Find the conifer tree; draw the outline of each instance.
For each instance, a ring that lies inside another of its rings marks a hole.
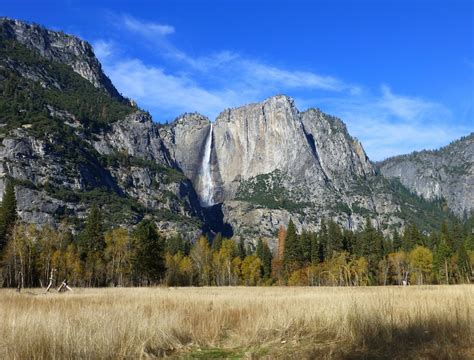
[[[137,277],[148,284],[155,283],[162,278],[165,270],[164,259],[164,241],[158,233],[155,225],[153,221],[144,218],[138,225],[133,234],[133,243],[134,251],[132,259],[132,263]]]
[[[311,238],[311,259],[310,259],[312,264],[316,264],[320,262],[319,242],[318,239],[318,238],[316,233],[312,233],[310,236]]]
[[[402,246],[402,240],[399,233],[398,232],[396,228],[393,233],[392,239],[392,243],[393,251],[397,252],[401,250]]]
[[[342,235],[341,230],[338,224],[332,220],[328,221],[326,253],[327,257],[331,258],[334,252],[338,252],[342,250],[343,248],[342,239]]]
[[[319,244],[320,262],[324,262],[325,260],[329,258],[328,255],[328,251],[327,247],[328,241],[328,232],[326,224],[325,219],[321,219],[321,227],[319,232],[318,235]]]
[[[2,251],[11,235],[16,222],[18,217],[16,206],[17,206],[14,186],[12,181],[8,179],[5,189],[0,209],[0,252]]]
[[[101,211],[95,203],[91,209],[86,221],[86,225],[84,233],[83,244],[83,248],[86,253],[86,255],[92,252],[102,251],[105,249],[104,228],[103,220]]]
[[[354,253],[353,252],[354,240],[354,234],[351,230],[347,229],[344,229],[342,236],[342,250],[347,252],[350,254]]]
[[[105,256],[104,249],[105,251],[106,244],[104,236],[104,227],[102,215],[100,210],[95,203],[92,207],[86,220],[86,225],[84,230],[80,235],[79,240],[79,244],[81,256],[84,265],[85,271],[88,275],[87,280],[89,286],[104,286],[106,273]]]
[[[299,242],[299,257],[298,261],[301,263],[306,263],[311,261],[312,238],[310,233],[306,231],[302,231]]]
[[[444,277],[446,284],[449,284],[449,260],[453,254],[453,250],[451,248],[448,243],[448,237],[449,235],[447,231],[447,225],[444,223],[441,228],[440,241],[436,249],[434,257],[434,267],[436,271],[440,275]]]
[[[463,242],[459,248],[457,253],[458,261],[458,268],[461,278],[462,282],[463,281],[469,282],[472,271],[471,266],[470,260],[469,256],[467,252],[467,242],[468,238],[466,237],[465,241]]]
[[[171,237],[166,240],[166,252],[172,255],[176,255],[179,252],[185,256],[189,254],[190,249],[190,245],[189,241],[183,239],[181,235],[177,233],[177,235]]]
[[[257,257],[260,258],[262,265],[262,274],[264,279],[266,279],[270,278],[272,269],[272,256],[271,251],[267,243],[261,239],[259,239],[257,243],[256,254]]]
[[[295,264],[298,260],[299,256],[298,255],[298,237],[296,232],[296,228],[292,220],[290,219],[285,239],[284,264],[286,269],[288,270],[289,266]]]
[[[214,238],[212,242],[212,250],[215,251],[219,251],[222,245],[223,239],[222,235],[219,231]]]
[[[368,263],[369,274],[373,278],[376,276],[378,263],[383,255],[383,238],[382,234],[375,229],[372,224],[369,218],[366,218],[365,226],[360,238],[362,251],[361,255],[367,259]]]

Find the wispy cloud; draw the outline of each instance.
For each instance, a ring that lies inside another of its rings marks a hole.
[[[412,97],[395,93],[386,85],[382,85],[378,92],[357,97],[339,98],[327,98],[316,100],[330,112],[342,118],[347,124],[351,134],[361,139],[365,149],[372,160],[381,160],[388,157],[417,150],[437,148],[446,144],[453,140],[469,133],[469,129],[463,126],[451,124],[453,115],[449,109],[442,105],[419,97]]]
[[[337,78],[308,71],[286,69],[227,50],[220,51],[202,56],[193,56],[177,48],[167,36],[175,31],[173,26],[147,22],[125,15],[118,18],[121,23],[121,28],[140,36],[147,45],[152,46],[159,61],[145,64],[142,60],[126,54],[121,48],[121,44],[102,39],[97,40],[94,44],[94,48],[106,71],[120,91],[125,95],[134,99],[142,106],[150,110],[158,121],[175,116],[184,111],[198,111],[213,118],[226,108],[238,106],[248,102],[254,102],[277,93],[307,90],[323,90],[329,92],[345,92],[353,94],[359,91],[359,87],[344,82]],[[162,64],[171,58],[173,68],[179,67],[173,72]]]
[[[166,24],[161,24],[159,23],[142,21],[128,15],[124,15],[122,18],[123,24],[127,29],[134,32],[147,37],[165,36],[174,33],[175,31],[174,27]]]
[[[116,86],[124,95],[134,99],[144,108],[152,112],[156,121],[163,121],[174,118],[183,112],[197,111],[213,119],[226,108],[257,101],[278,93],[286,93],[296,98],[299,106],[306,107],[317,106],[328,112],[341,117],[348,125],[350,132],[361,140],[371,159],[378,160],[396,154],[440,146],[466,133],[466,128],[449,126],[450,110],[441,105],[418,96],[409,96],[396,93],[387,84],[374,91],[357,84],[351,84],[339,78],[306,70],[285,68],[232,51],[224,50],[200,56],[191,55],[175,46],[170,37],[176,30],[170,25],[142,21],[129,16],[121,16],[122,28],[141,37],[145,43],[156,51],[156,61],[145,61],[129,55],[122,44],[102,39],[94,42],[94,48],[106,71]],[[172,66],[165,66],[170,59]]]
[[[96,57],[102,60],[102,61],[106,61],[106,59],[113,55],[115,47],[113,42],[102,40],[97,40],[93,45],[94,50]]]

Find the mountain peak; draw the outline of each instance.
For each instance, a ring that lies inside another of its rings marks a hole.
[[[42,57],[70,66],[75,72],[93,84],[96,88],[100,88],[116,99],[123,100],[123,98],[116,89],[108,77],[103,73],[101,65],[94,53],[91,45],[87,42],[75,36],[56,31],[49,30],[39,25],[26,22],[5,17],[0,17],[0,33],[4,38],[14,40],[36,52]]]

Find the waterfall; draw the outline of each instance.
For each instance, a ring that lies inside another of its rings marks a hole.
[[[202,187],[201,200],[201,205],[207,207],[214,205],[213,196],[214,186],[211,173],[211,156],[212,144],[213,124],[211,123],[209,132],[208,136],[206,140],[204,156],[203,157],[201,167],[201,181]]]

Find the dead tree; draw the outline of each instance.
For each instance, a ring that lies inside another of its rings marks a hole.
[[[59,292],[60,292],[66,289],[67,290],[71,291],[72,293],[72,289],[68,286],[67,281],[68,280],[64,279],[60,286],[57,290]]]
[[[49,283],[45,291],[45,293],[48,293],[50,289],[52,286],[54,278],[54,272],[57,270],[54,268],[53,267],[50,273],[49,282]]]

